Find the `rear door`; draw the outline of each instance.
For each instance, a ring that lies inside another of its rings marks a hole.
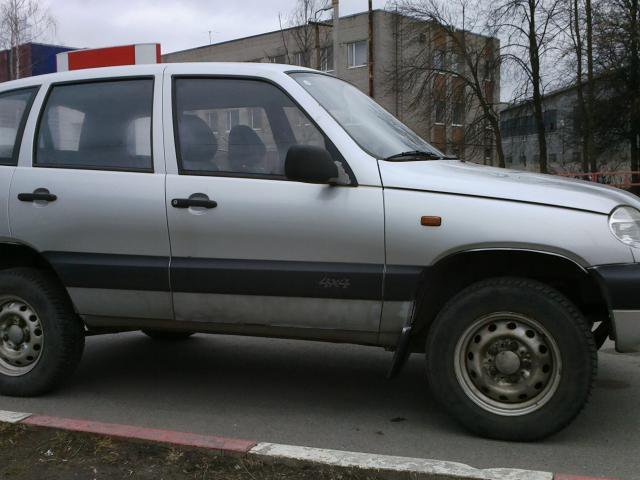
[[[274,83],[254,78],[176,77],[172,79],[173,97],[173,127],[166,131],[167,139],[175,138],[178,172],[167,174],[167,202],[172,251],[171,277],[175,314],[178,321],[208,322],[240,331],[245,327],[266,327],[270,333],[278,329],[305,329],[309,337],[322,332],[351,332],[355,335],[368,333],[372,339],[376,339],[381,315],[384,242],[382,191],[379,187],[357,186],[349,166],[332,143],[296,102]],[[294,144],[309,144],[327,148],[338,164],[343,185],[331,186],[288,181],[284,175],[284,161],[288,148]],[[188,199],[206,202],[188,207],[178,203]]]
[[[42,106],[40,114],[31,116],[10,193],[10,220],[13,236],[31,245],[44,254],[64,282],[80,314],[96,317],[108,322],[116,317],[135,318],[172,319],[172,311],[168,279],[169,245],[164,198],[164,161],[161,131],[161,82],[161,70],[155,67],[141,76],[83,79],[80,71],[78,80],[44,86],[36,104]]]

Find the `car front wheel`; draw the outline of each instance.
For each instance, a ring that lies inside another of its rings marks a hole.
[[[540,439],[559,431],[574,419],[587,402],[597,365],[596,347],[587,322],[577,308],[560,292],[540,282],[518,278],[497,278],[479,282],[467,288],[454,297],[441,311],[430,329],[426,346],[428,379],[432,392],[446,409],[466,428],[480,435],[495,439],[525,441]]]

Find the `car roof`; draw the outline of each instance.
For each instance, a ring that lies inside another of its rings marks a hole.
[[[295,71],[316,71],[308,68],[282,64],[245,62],[187,62],[185,63],[167,63],[93,68],[68,71],[41,75],[0,83],[0,92],[44,84],[88,79],[111,78],[130,76],[143,76],[159,74],[169,67],[172,74],[205,74],[270,76],[274,74]]]

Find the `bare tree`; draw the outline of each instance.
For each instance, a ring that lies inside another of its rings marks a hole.
[[[594,119],[593,117],[595,105],[595,88],[594,69],[593,46],[593,12],[591,0],[584,0],[585,20],[586,48],[587,72],[587,76],[586,125],[586,136],[585,149],[586,163],[588,163],[591,171],[594,172],[598,170],[596,162],[596,156],[594,148]]]
[[[594,116],[595,90],[593,48],[593,26],[591,0],[569,0],[565,6],[566,14],[559,23],[559,27],[568,32],[569,48],[571,52],[570,58],[574,73],[570,81],[575,84],[577,97],[577,107],[580,114],[580,129],[574,133],[580,137],[582,148],[582,172],[597,172],[594,132]],[[586,63],[586,76],[585,73],[585,61]]]
[[[515,65],[522,75],[523,83],[519,93],[531,97],[534,122],[537,134],[540,172],[544,173],[548,172],[547,158],[547,146],[544,121],[543,98],[545,83],[543,68],[545,57],[549,56],[557,47],[556,40],[559,33],[556,22],[556,17],[560,12],[560,0],[496,0],[493,5],[491,14],[493,29],[501,32],[506,41],[503,46],[504,52],[503,59]]]
[[[391,74],[399,77],[401,85],[410,95],[410,106],[414,109],[427,108],[435,113],[437,124],[452,125],[454,141],[473,155],[475,150],[482,149],[485,158],[484,150],[495,145],[499,167],[505,167],[499,116],[499,99],[496,93],[500,80],[501,51],[494,31],[489,31],[482,15],[482,6],[479,0],[456,0],[452,2],[441,0],[401,0],[398,4],[398,13],[408,19],[403,25],[403,35],[413,44],[420,44],[424,47],[412,50],[405,50],[402,65]],[[396,77],[390,84],[399,84]],[[430,42],[425,40],[430,35]]]
[[[55,34],[56,23],[48,8],[44,6],[37,0],[3,0],[0,4],[0,44],[10,51],[9,72],[10,79],[20,78],[22,71],[22,54],[20,46]]]
[[[603,85],[599,88],[604,90],[602,101],[595,101],[596,111],[595,117],[598,121],[597,127],[601,135],[609,135],[612,140],[623,140],[629,147],[631,170],[637,172],[640,168],[640,0],[603,0],[594,11],[594,62],[598,70],[598,82]],[[636,183],[640,181],[640,175],[635,173],[632,181]]]
[[[285,20],[285,26],[283,26],[282,17],[279,13],[279,21],[283,45],[287,62],[309,67],[312,66],[312,58],[316,52],[316,68],[320,60],[320,49],[326,46],[328,36],[327,32],[330,25],[321,21],[322,13],[329,10],[329,0],[296,0],[296,4]]]

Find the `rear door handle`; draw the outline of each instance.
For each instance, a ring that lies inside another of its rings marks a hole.
[[[200,198],[176,198],[171,201],[171,205],[175,208],[185,209],[192,207],[201,207],[209,209],[216,208],[217,206],[217,202],[213,200],[206,199]]]
[[[57,196],[46,191],[35,191],[32,193],[19,193],[17,198],[21,201],[28,202],[40,201],[49,202],[53,202],[57,200]]]

